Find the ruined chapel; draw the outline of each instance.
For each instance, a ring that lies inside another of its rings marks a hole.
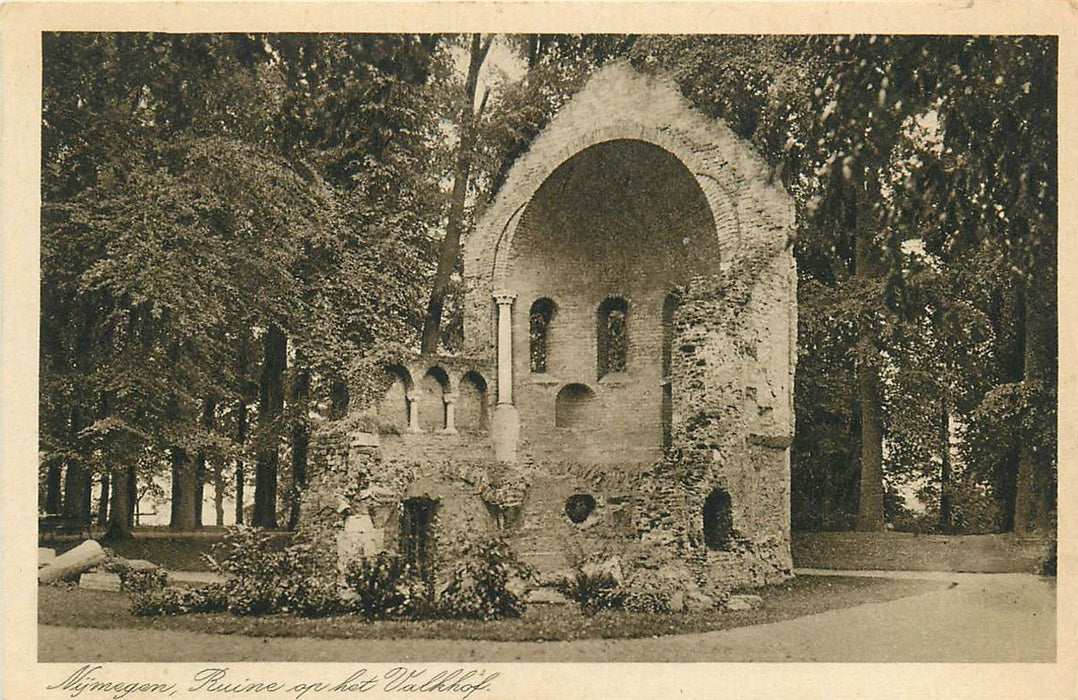
[[[671,83],[619,63],[602,69],[563,107],[520,159],[464,244],[464,349],[460,356],[410,356],[386,365],[386,390],[365,427],[325,432],[311,448],[317,476],[304,496],[305,522],[341,560],[385,550],[399,551],[422,567],[451,551],[461,536],[498,533],[544,578],[590,563],[604,563],[629,585],[704,592],[776,582],[790,575],[790,450],[793,434],[793,381],[796,358],[796,269],[790,246],[795,224],[793,204],[760,156],[721,123],[694,111]]]

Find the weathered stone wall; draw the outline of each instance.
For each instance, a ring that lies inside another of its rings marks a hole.
[[[403,504],[411,498],[432,499],[437,505],[430,530],[432,558],[452,559],[463,539],[494,531],[498,527],[496,503],[499,495],[491,482],[489,443],[460,435],[382,435],[355,432],[345,436],[328,428],[316,435],[311,456],[312,477],[300,503],[303,516],[299,535],[319,548],[342,572],[350,561],[384,551],[399,552]]]

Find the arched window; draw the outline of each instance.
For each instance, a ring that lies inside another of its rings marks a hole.
[[[404,432],[409,428],[409,412],[408,403],[412,389],[412,380],[407,370],[399,366],[391,366],[386,369],[388,387],[377,409],[380,422],[387,426],[391,426],[395,431]]]
[[[550,325],[556,310],[556,305],[551,299],[543,297],[537,300],[532,304],[529,317],[530,323],[530,365],[532,373],[545,373],[547,369]]]
[[[449,387],[448,377],[442,368],[436,366],[430,368],[422,379],[418,399],[418,417],[419,427],[425,431],[434,431],[446,429],[446,418],[445,395]]]
[[[627,362],[628,339],[627,328],[628,303],[621,297],[612,297],[603,301],[599,306],[597,318],[597,353],[598,377],[601,378],[610,373],[626,371]]]
[[[485,432],[488,426],[487,403],[487,385],[484,379],[479,373],[472,371],[465,374],[460,380],[457,391],[458,395],[456,409],[456,428],[462,432]]]

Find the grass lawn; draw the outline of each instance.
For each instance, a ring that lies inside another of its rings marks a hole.
[[[197,614],[168,617],[134,617],[129,611],[129,600],[124,594],[84,590],[69,586],[39,586],[39,624],[75,627],[152,629],[272,637],[399,639],[429,638],[504,641],[572,640],[591,638],[643,637],[711,631],[776,622],[821,612],[875,602],[884,602],[944,588],[946,581],[902,580],[876,578],[800,576],[790,581],[756,590],[766,601],[760,609],[741,612],[710,611],[661,615],[606,610],[590,618],[583,616],[575,605],[532,605],[523,618],[486,622],[467,620],[390,621],[371,622],[349,615],[307,620],[289,616],[239,617],[228,614]]]
[[[176,533],[164,528],[136,528],[133,538],[119,541],[99,540],[102,546],[110,549],[118,555],[130,559],[146,559],[168,570],[197,571],[209,571],[210,567],[202,555],[210,554],[214,545],[222,541],[225,535],[225,529],[208,527],[200,531],[189,533]],[[62,537],[54,541],[48,540],[39,542],[39,546],[54,548],[59,555],[83,542],[81,538]],[[280,532],[273,535],[274,541],[283,548],[292,541],[293,532]]]
[[[795,566],[840,569],[904,570],[999,573],[1042,573],[1043,564],[1053,542],[1040,536],[1021,536],[1012,534],[958,535],[918,534],[901,532],[797,532],[793,533],[791,549]]]

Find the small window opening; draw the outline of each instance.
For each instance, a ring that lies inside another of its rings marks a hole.
[[[676,294],[669,293],[664,300],[661,320],[662,328],[662,375],[665,381],[670,377],[672,365],[672,347],[674,331],[675,315],[679,303]]]
[[[725,550],[729,548],[733,532],[733,525],[730,494],[722,489],[715,489],[706,497],[703,508],[703,525],[705,545],[712,550]]]
[[[530,323],[530,366],[533,373],[547,373],[548,361],[550,326],[556,310],[556,304],[550,299],[545,297],[536,300],[531,307],[529,319]]]
[[[565,512],[570,521],[578,524],[584,522],[593,511],[596,506],[596,501],[590,494],[574,494],[567,499],[565,505]]]
[[[621,297],[611,297],[601,303],[598,310],[597,325],[597,361],[599,378],[611,373],[626,371],[628,346],[627,327],[628,303]]]

